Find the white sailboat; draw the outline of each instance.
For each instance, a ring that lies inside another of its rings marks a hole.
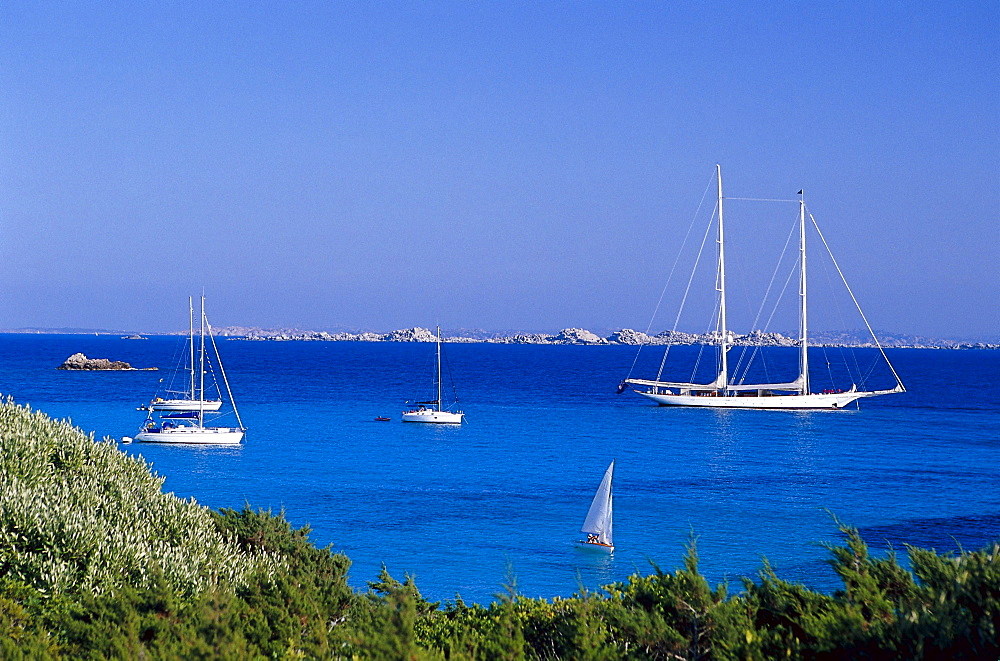
[[[204,309],[205,300],[201,296],[201,321],[200,346],[198,352],[197,389],[194,382],[195,376],[192,372],[192,398],[183,400],[189,408],[156,408],[150,405],[146,422],[135,437],[135,441],[155,443],[233,445],[241,443],[246,433],[234,401]],[[222,401],[218,399],[218,406],[214,406],[216,400],[205,400],[206,353],[206,336],[210,341],[218,368],[223,380],[238,427],[216,426],[207,424],[206,414],[216,412],[221,408]],[[191,363],[195,365],[194,335],[189,336],[191,347]]]
[[[436,344],[436,378],[437,396],[436,400],[415,402],[415,408],[402,412],[402,422],[452,424],[462,424],[465,413],[458,411],[451,411],[442,407],[442,382],[441,359],[441,340],[440,327],[437,327]]]
[[[146,405],[139,408],[139,410],[180,412],[185,411],[189,412],[202,410],[211,412],[218,411],[222,405],[222,398],[209,399],[199,398],[197,394],[196,377],[197,367],[196,363],[193,316],[193,300],[189,296],[189,321],[188,354],[186,358],[186,367],[183,371],[188,373],[183,390],[173,390],[169,388],[163,393],[164,397],[159,393]]]
[[[779,383],[757,383],[747,384],[735,381],[729,371],[727,355],[730,348],[726,312],[726,270],[721,167],[717,165],[718,197],[718,262],[716,278],[716,287],[719,294],[717,325],[717,336],[719,340],[719,370],[715,379],[708,383],[676,382],[653,379],[625,379],[619,389],[619,393],[628,385],[634,386],[635,392],[664,406],[719,408],[784,409],[840,409],[861,398],[904,392],[905,388],[851,292],[851,296],[880,353],[896,381],[895,388],[879,390],[859,390],[855,383],[848,390],[836,390],[817,393],[811,391],[809,375],[806,258],[806,210],[802,191],[799,192],[799,342],[798,375],[793,381]],[[809,217],[815,226],[815,218]]]
[[[614,550],[612,531],[613,497],[612,482],[615,463],[613,459],[606,471],[595,495],[581,530],[588,535],[587,540],[580,540],[580,544],[596,547],[612,551]]]

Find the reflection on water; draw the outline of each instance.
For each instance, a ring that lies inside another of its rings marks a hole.
[[[603,586],[615,581],[617,577],[614,571],[615,565],[615,552],[578,543],[574,547],[574,564],[580,575],[583,586]]]

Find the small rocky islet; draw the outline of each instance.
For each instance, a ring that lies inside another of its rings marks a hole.
[[[144,368],[138,368],[131,366],[128,362],[120,361],[113,361],[106,358],[89,358],[84,354],[79,352],[72,355],[56,368],[60,370],[89,371],[126,371],[149,370],[156,370],[156,367]]]

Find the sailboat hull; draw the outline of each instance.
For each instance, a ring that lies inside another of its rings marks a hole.
[[[739,396],[706,396],[654,393],[637,390],[635,392],[654,401],[661,406],[713,408],[765,409],[774,410],[812,410],[827,409],[832,410],[844,408],[856,400],[875,393],[852,391],[837,393],[824,393],[801,395]]]
[[[407,411],[402,414],[402,422],[450,424],[461,424],[463,420],[464,414],[445,411],[425,410],[421,410]]]
[[[614,552],[614,546],[609,544],[605,544],[598,542],[590,542],[583,540],[578,540],[577,545],[584,548],[589,548],[599,551]]]
[[[146,430],[139,433],[134,437],[135,441],[143,442],[173,444],[235,445],[240,444],[244,438],[245,430],[239,428],[193,427],[178,427],[168,429]]]
[[[195,411],[202,410],[211,412],[218,411],[222,405],[222,401],[218,400],[206,400],[200,403],[198,400],[184,399],[163,399],[159,400],[153,400],[148,407],[148,410],[159,411]]]

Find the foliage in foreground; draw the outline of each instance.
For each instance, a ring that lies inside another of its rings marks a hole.
[[[272,572],[277,559],[263,551],[242,552],[230,537],[220,531],[210,509],[162,491],[164,479],[154,475],[143,459],[125,455],[111,442],[97,442],[70,424],[17,405],[9,399],[0,402],[0,575],[9,580],[19,581],[45,595],[102,594],[130,586],[143,590],[162,580],[180,595],[196,595],[221,582],[239,584],[251,573]]]
[[[744,579],[738,594],[710,585],[699,572],[696,548],[691,544],[682,567],[668,573],[660,569],[566,599],[529,599],[518,596],[514,587],[490,605],[427,602],[410,579],[398,582],[384,570],[365,593],[347,587],[348,558],[310,544],[307,529],[293,529],[282,516],[251,510],[214,512],[162,492],[162,480],[150,475],[148,466],[73,428],[7,402],[0,406],[0,659],[94,658],[203,659],[290,658],[395,659],[1000,659],[1000,546],[951,556],[908,547],[909,571],[893,556],[873,557],[855,529],[841,525],[845,543],[829,547],[831,564],[844,588],[828,595],[780,579],[766,563],[755,579]]]

